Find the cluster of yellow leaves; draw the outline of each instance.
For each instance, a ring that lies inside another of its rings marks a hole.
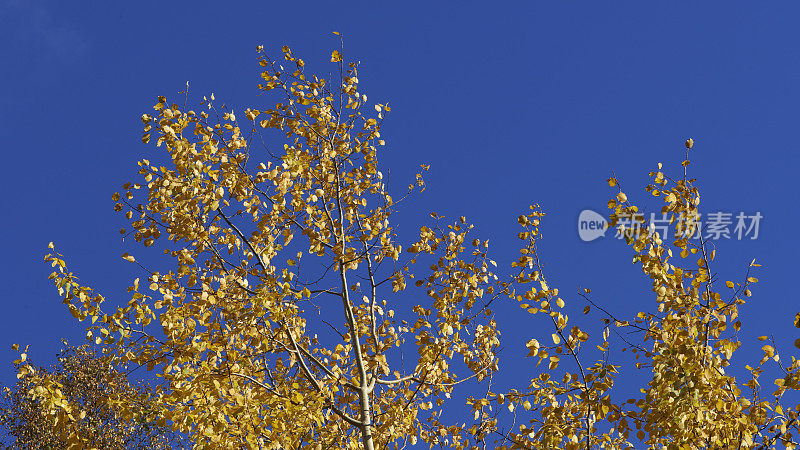
[[[80,448],[173,449],[184,448],[180,437],[166,429],[150,405],[154,394],[146,384],[134,385],[104,357],[86,344],[80,347],[68,346],[58,355],[58,363],[50,367],[33,367],[24,351],[15,363],[19,370],[19,380],[15,386],[3,388],[0,406],[0,428],[5,431],[0,445],[16,448]],[[121,403],[137,405],[137,409],[117,407]]]

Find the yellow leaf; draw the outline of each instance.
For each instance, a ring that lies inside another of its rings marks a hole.
[[[342,60],[342,56],[340,52],[336,50],[334,50],[331,55],[331,62],[341,62]]]
[[[538,354],[539,348],[539,344],[537,340],[536,339],[532,339],[526,343],[526,347],[530,350],[527,356],[535,356]]]

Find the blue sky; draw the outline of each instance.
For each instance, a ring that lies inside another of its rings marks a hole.
[[[644,192],[648,173],[661,161],[668,173],[679,173],[685,138],[694,138],[691,171],[701,189],[702,210],[763,215],[758,240],[716,240],[717,260],[712,268],[724,280],[740,281],[753,257],[762,264],[751,302],[742,308],[744,345],[738,360],[743,365],[761,357],[755,337],[774,332],[786,357],[796,355],[792,317],[800,308],[796,291],[797,224],[798,108],[800,101],[800,42],[796,25],[800,4],[783,2],[610,2],[422,3],[321,2],[297,8],[290,3],[246,2],[223,6],[220,2],[32,2],[0,0],[0,84],[2,91],[0,138],[4,148],[6,172],[0,179],[5,240],[0,260],[4,310],[0,318],[0,359],[10,362],[0,372],[0,383],[13,381],[11,343],[30,344],[33,361],[51,363],[63,337],[80,343],[85,329],[70,317],[47,278],[50,268],[41,260],[52,240],[80,278],[109,297],[122,294],[136,274],[119,256],[129,249],[120,240],[121,217],[113,213],[110,195],[136,176],[136,161],[154,151],[140,142],[140,115],[151,110],[156,95],[174,96],[189,81],[196,99],[211,93],[236,111],[264,105],[254,86],[258,81],[255,47],[260,43],[275,56],[286,43],[315,70],[328,71],[327,59],[339,42],[331,31],[343,33],[346,57],[361,60],[360,83],[374,103],[388,102],[393,110],[382,131],[388,145],[382,161],[401,192],[421,163],[431,165],[426,192],[406,205],[400,232],[417,228],[432,209],[448,217],[467,216],[480,236],[492,238],[494,259],[505,264],[516,258],[516,216],[538,202],[546,213],[541,250],[551,284],[559,288],[576,317],[584,305],[575,293],[579,285],[592,288],[596,300],[622,315],[653,307],[648,282],[630,262],[631,249],[611,237],[583,243],[577,233],[577,215],[587,207],[605,214],[605,203],[614,193],[604,182],[614,170],[632,200],[653,207],[659,204]],[[549,336],[510,307],[497,309],[500,322],[506,321],[507,363],[520,373],[536,374],[529,361],[511,362],[530,337]]]

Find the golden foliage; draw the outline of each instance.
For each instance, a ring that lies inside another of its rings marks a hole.
[[[497,264],[488,257],[489,241],[470,236],[473,227],[462,217],[450,224],[434,212],[432,224],[419,226],[419,237],[406,248],[399,244],[391,217],[405,197],[393,199],[378,164],[382,122],[391,109],[388,104],[369,105],[359,87],[358,64],[345,62],[339,49],[330,55],[340,74],[333,81],[306,74],[307,65],[284,46],[283,59],[295,66],[288,69],[259,50],[260,90],[279,96],[278,102],[265,109],[247,108],[239,115],[215,104],[213,94],[195,111],[159,96],[152,115],[143,114],[143,143],[152,140],[169,155],[164,165],[141,159],[141,182],[124,184],[124,192],[112,195],[116,210],[126,215],[135,242],[160,249],[175,262],[172,269],[158,272],[127,253],[122,257],[140,267],[144,274],[132,283],[129,302],[118,308],[105,307],[105,298],[79,283],[56,251],[46,257],[56,270],[51,276],[70,311],[78,320],[91,319],[87,335],[108,352],[115,364],[133,364],[158,373],[162,394],[155,401],[161,418],[175,430],[190,435],[199,448],[397,448],[418,443],[456,448],[676,448],[756,448],[781,442],[791,448],[798,412],[779,403],[784,391],[798,389],[798,362],[792,358],[772,395],[762,394],[758,380],[764,362],[780,360],[774,342],[764,347],[764,356],[746,384],[725,373],[738,346],[738,310],[756,279],[748,276],[721,295],[710,265],[715,253],[704,240],[691,240],[698,226],[699,193],[687,175],[689,139],[682,180],[669,178],[658,168],[647,191],[665,201],[661,212],[669,216],[682,235],[668,243],[642,217],[622,232],[645,276],[652,281],[653,307],[626,321],[617,318],[590,297],[590,289],[579,290],[584,314],[599,310],[605,327],[596,338],[569,322],[567,303],[547,281],[537,250],[542,212],[537,204],[519,218],[520,255],[504,278],[494,273]],[[537,358],[528,386],[469,396],[472,419],[449,424],[441,413],[457,385],[468,380],[488,381],[498,369],[500,334],[491,306],[508,300],[545,319],[548,329],[526,343],[528,357]],[[648,379],[639,397],[620,399],[612,388],[623,366],[609,362],[612,341],[635,354],[635,366]],[[640,212],[613,176],[607,183],[618,190],[609,201],[611,227]],[[39,397],[55,412],[66,408],[50,390]],[[421,172],[408,190],[425,190]],[[118,407],[130,411],[134,406],[122,398]],[[278,135],[280,151],[266,143]]]
[[[145,384],[131,384],[124,374],[109,364],[109,360],[93,350],[87,344],[79,347],[66,346],[58,356],[58,363],[49,368],[31,366],[23,352],[16,366],[26,365],[25,374],[14,386],[3,388],[0,426],[4,431],[3,448],[38,449],[58,449],[67,444],[81,445],[85,448],[112,449],[172,449],[185,448],[180,437],[159,424],[158,411],[152,407],[153,391]],[[47,414],[49,401],[55,407],[53,417]],[[116,407],[115,402],[137,407],[135,409]],[[67,426],[53,428],[53,419]]]

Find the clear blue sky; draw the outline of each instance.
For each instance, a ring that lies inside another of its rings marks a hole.
[[[495,260],[505,264],[516,257],[516,216],[536,202],[547,212],[541,249],[552,285],[558,287],[577,317],[584,304],[574,293],[579,285],[591,287],[596,299],[621,315],[653,306],[648,282],[630,262],[631,249],[609,237],[586,243],[577,236],[577,216],[588,207],[604,213],[606,201],[613,193],[604,182],[614,170],[632,200],[654,207],[659,204],[642,190],[658,161],[677,175],[686,137],[694,138],[692,174],[699,179],[704,211],[762,213],[758,240],[718,240],[715,270],[722,280],[740,280],[753,257],[763,264],[751,302],[742,309],[744,349],[738,355],[741,364],[759,359],[757,335],[775,333],[786,356],[795,355],[792,317],[800,308],[796,289],[799,215],[797,206],[798,110],[800,103],[800,4],[787,2],[506,2],[394,2],[390,7],[374,2],[319,2],[291,8],[292,2],[41,2],[0,0],[0,137],[5,155],[4,174],[0,179],[4,236],[0,271],[3,309],[0,325],[0,382],[13,381],[11,343],[30,344],[34,362],[51,363],[63,336],[80,343],[85,329],[68,314],[47,278],[50,269],[41,260],[52,240],[80,278],[109,297],[122,294],[137,273],[119,257],[125,250],[118,233],[122,217],[113,213],[110,195],[136,176],[136,161],[154,149],[140,143],[140,114],[151,110],[156,95],[175,95],[189,80],[195,96],[210,94],[237,110],[263,103],[254,86],[258,80],[255,47],[260,44],[275,55],[286,43],[314,69],[327,71],[330,52],[338,43],[332,31],[344,34],[346,57],[361,60],[360,83],[373,102],[388,102],[394,108],[382,132],[388,143],[382,166],[391,168],[395,188],[402,191],[420,163],[431,164],[427,191],[408,205],[404,218],[424,218],[430,209],[451,217],[466,215],[481,236],[492,238]],[[549,336],[510,307],[497,309],[501,321],[506,321],[507,364],[530,337]],[[520,373],[536,374],[529,361],[512,366]]]

